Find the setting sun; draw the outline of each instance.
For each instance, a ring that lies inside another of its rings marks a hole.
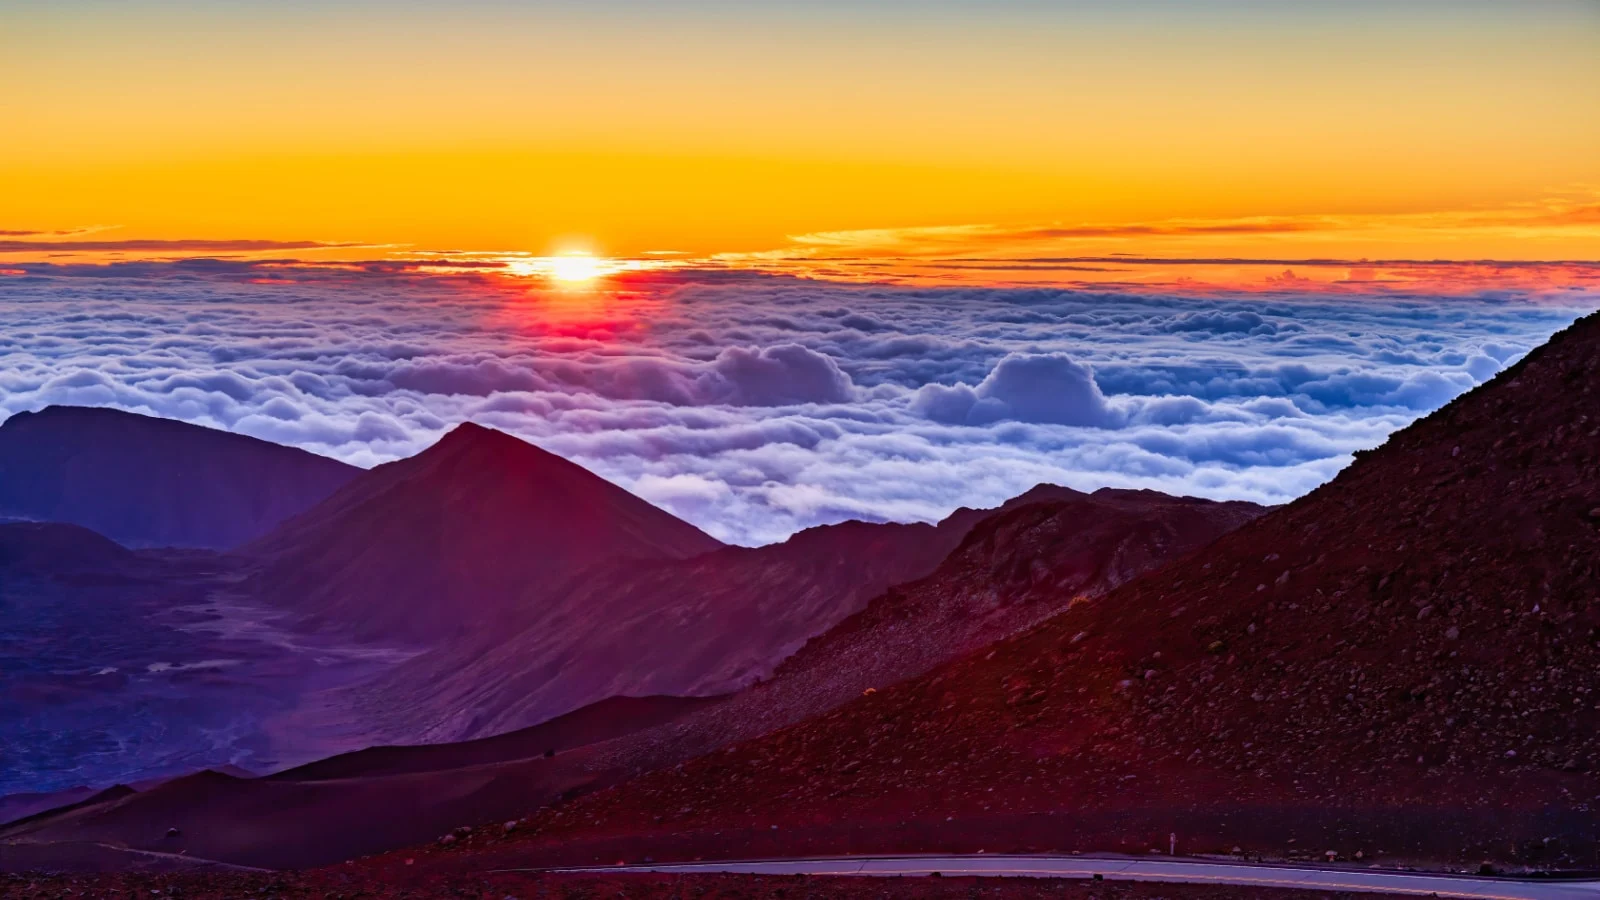
[[[582,253],[575,253],[547,258],[546,274],[553,280],[568,283],[584,283],[592,281],[601,275],[603,266],[602,261],[591,255]]]
[[[571,287],[581,286],[609,276],[630,272],[666,270],[683,266],[684,261],[655,259],[632,259],[597,256],[587,251],[566,251],[558,254],[543,256],[512,256],[486,255],[504,267],[505,272],[514,276],[543,278],[551,282]],[[475,254],[461,254],[459,258],[468,259],[482,258]]]
[[[574,251],[552,256],[512,258],[504,261],[507,271],[517,276],[542,276],[552,281],[572,285],[588,283],[613,270],[612,261],[602,259],[586,252]]]

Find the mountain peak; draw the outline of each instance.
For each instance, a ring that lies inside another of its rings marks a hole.
[[[519,601],[529,584],[553,588],[587,566],[605,559],[680,559],[719,549],[722,544],[694,527],[573,462],[508,433],[469,422],[458,425],[421,453],[369,470],[315,508],[245,550],[264,562],[259,588],[273,597],[295,597],[294,605],[322,621],[349,623],[366,635],[425,642],[441,634],[467,632],[485,622],[526,614]]]
[[[1071,488],[1046,482],[1037,484],[1024,493],[1007,502],[1008,506],[1014,507],[1031,503],[1054,502],[1073,500],[1080,500],[1090,495]]]
[[[573,463],[518,436],[467,420],[451,428],[431,446],[414,457],[420,460],[438,454],[495,452],[521,454],[528,460],[551,461],[581,469]]]
[[[469,420],[459,423],[447,431],[440,441],[447,441],[458,442],[462,441],[491,439],[498,436],[510,436],[503,432]]]

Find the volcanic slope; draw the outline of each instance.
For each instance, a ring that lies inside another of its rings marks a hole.
[[[877,691],[1021,631],[1074,604],[1085,603],[1135,577],[1190,553],[1265,512],[1256,504],[1173,497],[1150,491],[1103,490],[1087,494],[1046,484],[1017,497],[975,526],[962,544],[928,577],[892,588],[785,660],[773,677],[718,704],[632,740],[602,746],[597,756],[610,766],[641,771],[671,765],[737,740],[752,738],[841,706],[869,689]]]
[[[569,804],[539,818],[547,840],[578,856],[583,840],[717,828],[730,849],[735,828],[850,826],[854,849],[926,849],[958,832],[996,851],[1038,842],[1079,847],[1160,846],[1172,831],[1193,851],[1226,851],[1243,842],[1291,853],[1296,846],[1462,858],[1591,865],[1600,790],[1600,389],[1592,375],[1600,358],[1600,314],[1584,318],[1493,380],[1391,437],[1324,487],[1237,530],[1196,555],[1066,612],[990,649],[790,728]]]
[[[693,526],[564,459],[502,432],[467,422],[416,456],[375,467],[320,504],[239,551],[260,561],[248,589],[268,603],[304,614],[309,624],[337,628],[364,638],[427,646],[516,622],[527,592],[553,590],[584,569],[602,561],[687,558],[723,546]]]
[[[608,697],[653,695],[706,696],[732,692],[766,676],[807,640],[861,609],[890,586],[926,576],[959,544],[974,524],[993,511],[962,509],[937,525],[851,522],[808,529],[781,543],[757,548],[729,547],[685,560],[648,560],[595,566],[557,589],[539,582],[517,591],[521,616],[513,627],[484,631],[471,640],[438,647],[369,684],[344,692],[336,705],[352,705],[361,718],[397,740],[446,741],[472,739],[525,727]]]

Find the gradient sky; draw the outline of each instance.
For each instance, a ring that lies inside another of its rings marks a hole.
[[[0,248],[6,258],[47,257],[72,240],[251,240],[399,245],[341,252],[347,256],[430,250],[549,251],[576,246],[615,256],[670,249],[699,256],[777,250],[914,253],[930,239],[941,251],[1024,253],[1410,258],[1597,259],[1600,238],[1600,3],[1406,3],[680,2],[496,3],[0,2],[0,176],[0,230],[39,248]],[[1077,228],[1039,238],[1039,225]]]
[[[1557,2],[769,2],[722,0],[452,3],[0,1],[0,416],[59,403],[111,406],[220,427],[368,465],[416,453],[457,422],[473,420],[524,436],[733,541],[756,544],[844,517],[931,521],[962,505],[992,505],[1041,481],[1280,502],[1307,492],[1391,432],[1489,378],[1600,301],[1600,2]]]

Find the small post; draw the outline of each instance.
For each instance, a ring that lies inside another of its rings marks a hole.
[[[1177,836],[1175,832],[1171,832],[1169,835],[1169,855],[1174,856],[1176,855],[1176,844]]]

